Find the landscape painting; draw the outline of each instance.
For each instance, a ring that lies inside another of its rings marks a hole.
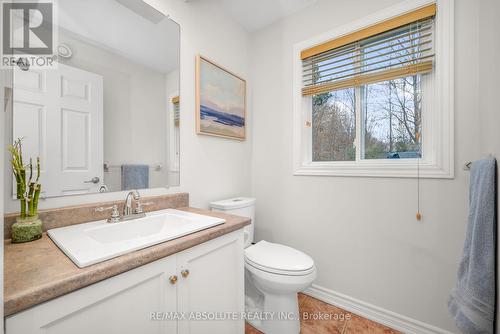
[[[244,140],[245,136],[246,96],[246,84],[245,80],[205,58],[197,56],[196,70],[197,87],[196,91],[197,107],[197,133]]]

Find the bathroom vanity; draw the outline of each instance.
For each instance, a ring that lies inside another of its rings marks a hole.
[[[244,332],[244,321],[240,319],[229,321],[205,321],[230,316],[235,312],[244,312],[244,278],[243,227],[249,224],[250,220],[246,218],[208,211],[186,208],[182,210],[225,219],[225,223],[176,239],[162,243],[80,269],[44,234],[43,238],[35,242],[23,244],[5,244],[5,308],[7,334],[56,333],[131,333],[226,333],[231,334]]]

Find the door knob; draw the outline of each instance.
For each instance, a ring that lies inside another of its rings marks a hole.
[[[94,177],[91,179],[83,182],[86,183],[92,183],[96,184],[100,182],[100,178],[98,177]]]
[[[188,277],[190,272],[188,272],[190,271],[186,269],[184,270],[183,271],[182,269],[181,274],[183,278],[187,278]]]
[[[178,279],[179,278],[175,275],[173,275],[169,277],[169,280],[171,284],[176,284],[176,283]]]

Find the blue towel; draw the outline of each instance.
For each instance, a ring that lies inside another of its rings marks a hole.
[[[126,165],[121,165],[121,186],[122,190],[141,189],[145,189],[149,187],[149,165],[131,164]]]
[[[469,201],[470,205],[469,219],[463,254],[458,273],[458,280],[455,288],[452,293],[448,304],[448,308],[458,327],[464,334],[494,333],[495,304],[496,234],[496,160],[491,158],[476,161],[472,164],[471,173]]]

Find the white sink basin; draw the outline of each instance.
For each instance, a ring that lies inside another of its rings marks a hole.
[[[54,242],[76,265],[81,268],[113,258],[124,254],[183,236],[224,223],[224,219],[206,216],[173,209],[168,209],[149,213],[143,218],[115,223],[108,223],[104,220],[48,230],[48,235]]]

